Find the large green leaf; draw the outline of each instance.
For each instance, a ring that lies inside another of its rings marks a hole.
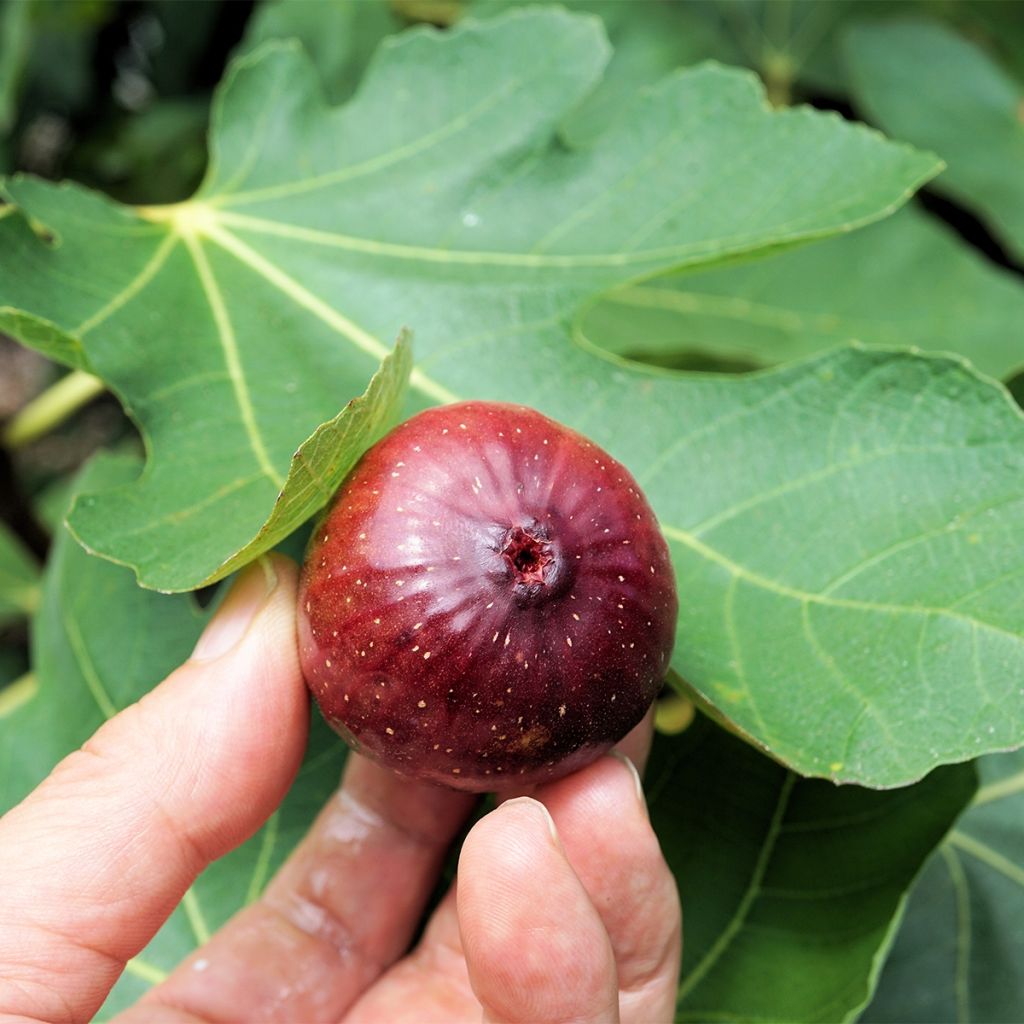
[[[982,370],[1001,378],[1024,363],[1024,291],[1017,276],[992,266],[936,221],[911,208],[868,229],[748,265],[667,275],[614,292],[586,312],[581,328],[587,339],[610,351],[685,368],[706,363],[770,365],[856,340],[871,344],[912,346],[966,355]],[[653,84],[671,69],[710,57],[747,62],[764,76],[783,75],[822,88],[822,67],[841,77],[838,36],[851,18],[889,19],[912,8],[910,3],[894,0],[804,4],[751,2],[667,4],[658,0],[635,0],[628,5],[604,0],[574,0],[569,9],[600,15],[615,49],[602,82],[571,114],[562,129],[572,141],[595,137],[630,105],[641,88]],[[509,0],[478,0],[469,7],[476,16],[508,8]],[[933,3],[937,14],[971,16]]]
[[[881,352],[846,351],[814,363],[752,378],[684,378],[622,364],[569,341],[571,321],[584,301],[608,286],[675,266],[698,267],[854,228],[894,208],[934,166],[932,160],[837,118],[804,109],[770,112],[751,76],[709,66],[673,76],[647,93],[591,147],[568,149],[553,135],[568,110],[592,89],[607,54],[594,20],[536,9],[445,33],[417,30],[384,44],[352,103],[332,112],[322,106],[311,65],[293,47],[271,47],[237,63],[218,99],[208,180],[196,201],[132,212],[80,191],[18,178],[6,187],[20,210],[0,223],[9,250],[6,302],[57,325],[83,337],[90,366],[109,379],[160,442],[139,485],[79,501],[70,522],[87,544],[111,557],[145,563],[148,581],[182,586],[180,540],[215,531],[226,514],[266,517],[272,492],[266,470],[288,457],[324,396],[357,392],[403,322],[416,328],[420,361],[410,378],[416,404],[479,396],[523,401],[591,434],[639,474],[671,542],[682,594],[676,668],[754,737],[801,771],[884,786],[910,781],[939,763],[1021,743],[1023,702],[1009,681],[1021,665],[1019,561],[1006,541],[1018,532],[1024,495],[1019,415],[1000,390],[953,362]],[[249,430],[209,323],[213,312],[232,358],[258,357],[259,375],[248,377]],[[187,335],[193,316],[206,334],[183,355],[165,339]],[[25,217],[57,233],[55,247],[32,236]],[[240,489],[248,466],[256,494]],[[73,327],[101,315],[94,332]]]
[[[9,809],[41,781],[61,758],[79,747],[105,719],[142,696],[188,656],[207,617],[189,596],[166,596],[138,589],[127,570],[86,554],[63,529],[59,532],[46,570],[42,604],[33,624],[33,675],[0,692],[0,814]],[[338,780],[346,749],[316,715],[305,762],[287,798],[255,837],[204,872],[149,947],[130,964],[103,1011],[104,1018],[131,1002],[237,910],[256,897],[269,877],[302,835]],[[75,484],[76,492],[115,485],[136,476],[140,462],[131,456],[104,455],[91,462]]]
[[[35,608],[38,601],[38,585],[39,567],[19,538],[0,520],[0,623],[31,613]]]
[[[980,761],[982,784],[972,806],[943,844],[911,894],[904,921],[880,980],[878,991],[863,1020],[879,1024],[936,1024],[940,1022],[971,1022],[993,1024],[1024,1020],[1024,751],[986,757]]]
[[[620,354],[667,362],[694,354],[767,365],[807,355],[855,340],[873,345],[902,345],[962,354],[984,371],[1001,378],[1024,365],[1024,290],[1018,276],[995,267],[963,245],[947,229],[910,206],[875,226],[745,265],[661,277],[611,293],[586,312],[579,329],[594,344]]]
[[[937,23],[917,20],[894,24],[861,26],[850,31],[845,50],[849,73],[858,105],[892,135],[935,150],[949,165],[945,172],[934,185],[978,212],[1013,254],[1024,258],[1024,127],[1020,116],[1024,85],[1007,74],[977,46]]]
[[[935,168],[932,159],[810,110],[769,116],[751,78],[712,67],[666,81],[594,149],[568,153],[552,136],[561,117],[593,88],[608,54],[594,20],[538,9],[449,33],[415,32],[383,48],[356,100],[335,113],[322,107],[310,65],[292,48],[276,48],[238,62],[217,102],[210,173],[197,201],[154,210],[128,210],[76,188],[15,178],[5,188],[20,212],[0,220],[9,269],[0,288],[4,327],[47,353],[93,370],[112,385],[146,434],[150,460],[139,482],[76,508],[71,525],[91,550],[135,566],[145,585],[177,590],[207,582],[257,533],[276,497],[294,448],[348,396],[359,391],[401,324],[427,324],[435,333],[423,342],[565,337],[565,321],[583,298],[612,283],[669,266],[698,264],[842,230],[882,215]],[[267,253],[297,246],[314,257],[298,276]],[[413,378],[419,392],[435,401],[453,398],[452,389],[418,371]],[[814,174],[793,178],[794,151],[818,163]],[[718,173],[741,153],[733,178]],[[48,245],[30,229],[53,233]]]
[[[752,736],[804,772],[880,786],[910,781],[936,763],[1021,744],[1024,706],[1019,681],[1024,670],[1022,561],[1014,540],[1024,505],[1018,478],[1024,467],[1020,413],[1008,397],[953,361],[849,350],[800,366],[744,378],[746,402],[731,415],[707,411],[702,423],[637,466],[639,481],[657,495],[670,475],[681,515],[662,524],[672,548],[682,596],[676,666],[686,679]]]
[[[974,768],[966,765],[938,770],[913,787],[884,793],[799,778],[699,716],[682,736],[656,741],[647,777],[652,821],[680,887],[686,928],[678,1021],[831,1022],[851,1020],[867,1002],[897,923],[907,891],[923,863],[975,791]]]

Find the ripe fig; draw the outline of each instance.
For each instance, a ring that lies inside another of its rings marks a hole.
[[[471,791],[497,790],[549,780],[576,770],[605,752],[642,718],[662,683],[673,645],[678,600],[667,547],[640,487],[626,469],[585,437],[523,406],[469,401],[425,411],[399,426],[365,454],[341,487],[310,540],[299,591],[299,639],[304,676],[326,719],[353,747],[403,774]]]

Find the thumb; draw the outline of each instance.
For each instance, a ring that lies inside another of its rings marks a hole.
[[[484,1022],[528,1021],[546,1024],[612,1024],[620,1020],[615,959],[608,935],[598,913],[565,854],[555,824],[545,806],[534,799],[523,797],[506,801],[476,823],[463,844],[458,869],[456,897],[461,939],[470,984],[482,1007]]]
[[[40,787],[0,822],[0,1013],[52,1021],[91,1019],[126,962],[143,948],[206,865],[253,835],[283,797],[301,761],[308,721],[308,704],[298,662],[294,619],[296,568],[289,560],[276,556],[262,559],[242,573],[198,643],[192,658],[140,701],[111,719],[81,749],[64,760]]]

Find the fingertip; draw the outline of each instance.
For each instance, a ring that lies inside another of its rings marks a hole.
[[[498,808],[502,813],[501,822],[504,830],[508,831],[509,825],[507,819],[510,813],[520,818],[525,814],[531,826],[524,834],[528,834],[535,829],[538,821],[542,822],[548,832],[549,838],[560,851],[561,844],[555,823],[550,813],[543,803],[529,796],[519,796],[507,800]]]
[[[598,915],[564,853],[555,823],[544,805],[526,796],[507,800],[475,825],[464,843],[459,865],[457,904],[460,929],[471,984],[488,1021],[617,1020],[617,990],[614,960],[609,940]]]
[[[460,853],[458,898],[460,911],[464,908],[469,912],[467,923],[474,928],[479,924],[475,915],[486,903],[494,925],[499,926],[514,916],[515,906],[523,889],[534,885],[538,875],[550,876],[561,893],[573,887],[565,873],[564,856],[553,819],[545,806],[532,798],[520,796],[506,800],[474,825],[467,836]],[[487,936],[490,941],[495,937],[492,930]]]
[[[270,557],[262,556],[240,572],[229,586],[220,605],[202,632],[189,660],[201,663],[215,660],[233,651],[248,633],[257,614],[276,590],[283,576],[287,585],[287,570],[281,565],[281,572]]]

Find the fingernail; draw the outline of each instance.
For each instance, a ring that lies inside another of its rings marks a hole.
[[[505,801],[499,806],[504,809],[516,805],[528,807],[534,815],[543,817],[552,839],[557,846],[561,849],[561,842],[553,819],[545,805],[538,801],[529,797],[517,797]]]
[[[629,757],[618,751],[610,751],[610,756],[619,761],[631,776],[634,786],[637,798],[646,815],[648,812],[645,795],[641,778],[635,765]]]
[[[249,566],[239,575],[221,606],[200,637],[190,660],[207,661],[220,657],[236,646],[243,636],[259,610],[276,587],[278,580],[271,560],[264,556]]]

